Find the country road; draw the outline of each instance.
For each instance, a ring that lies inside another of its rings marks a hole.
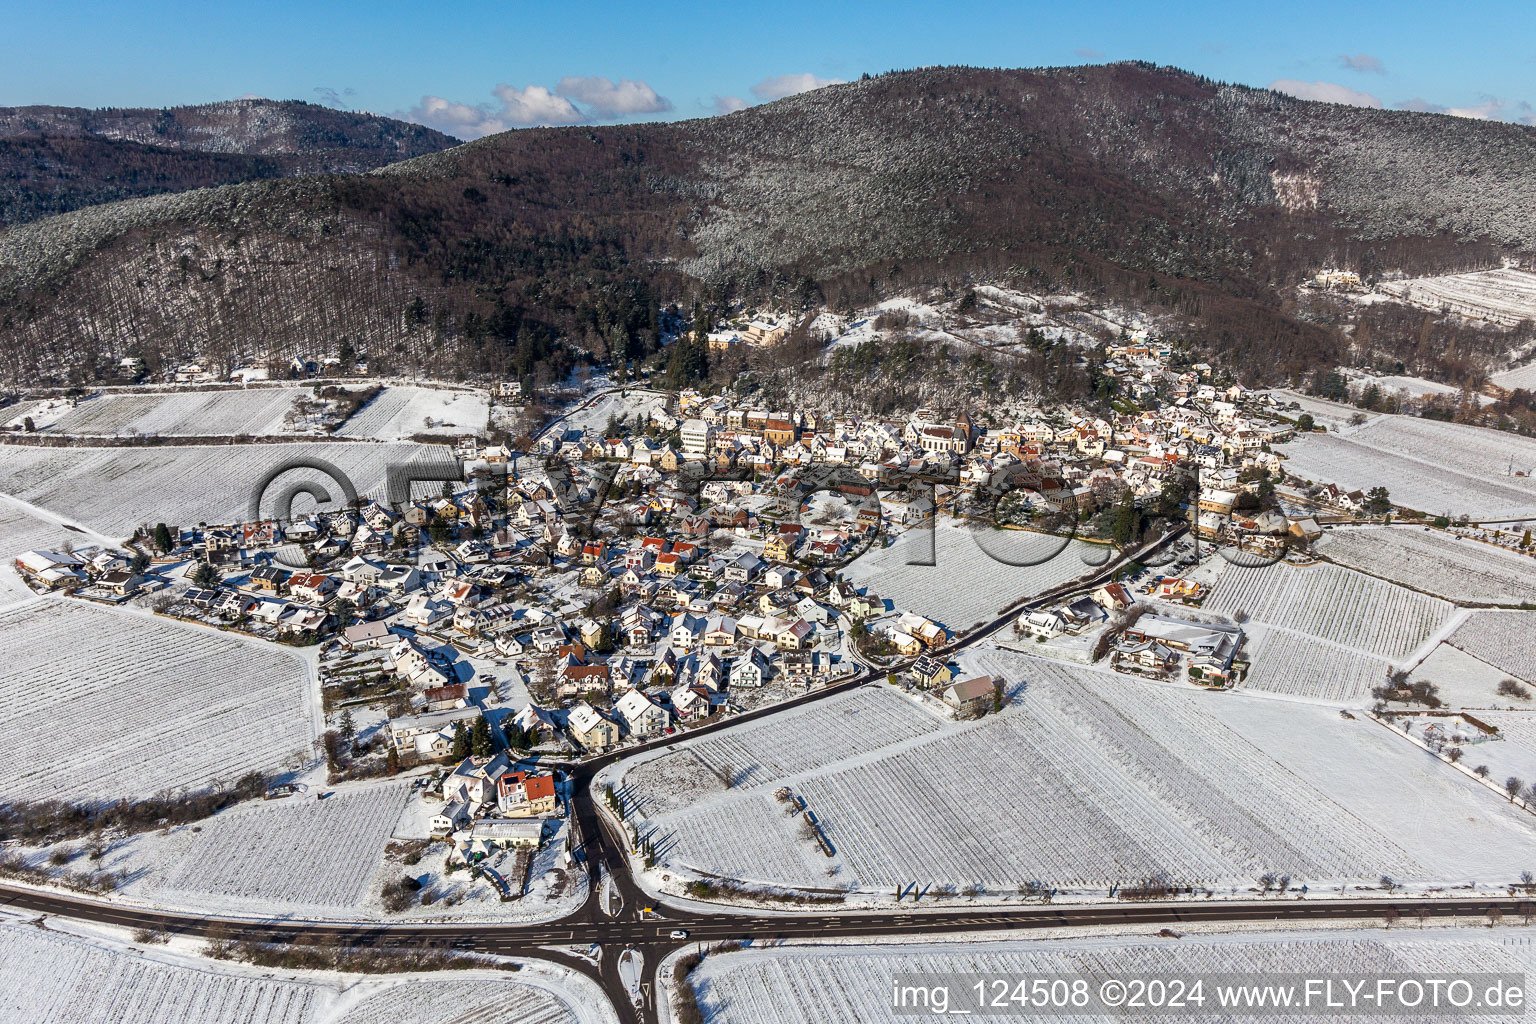
[[[1249,900],[975,907],[929,902],[928,907],[874,912],[814,910],[766,915],[676,905],[647,892],[635,880],[620,823],[593,799],[592,781],[597,772],[621,760],[786,711],[886,677],[884,668],[827,685],[786,701],[688,729],[642,744],[568,763],[576,853],[588,863],[589,892],[583,906],[563,919],[539,924],[422,924],[309,922],[289,920],[222,919],[126,905],[20,886],[0,885],[0,905],[22,911],[197,936],[217,927],[235,938],[279,943],[332,942],[367,948],[426,945],[555,962],[599,981],[624,1024],[656,1021],[657,967],[668,954],[689,945],[723,942],[761,943],[841,937],[916,936],[992,932],[996,933],[1102,925],[1130,928],[1216,922],[1371,920],[1386,914],[1479,918],[1495,909],[1507,914],[1526,914],[1533,901],[1492,895],[1405,899],[1278,896]],[[1073,581],[1009,604],[1006,611],[936,650],[946,657],[992,636],[1029,608],[1096,589],[1124,566],[1173,543],[1186,533],[1182,528],[1152,540]],[[619,968],[620,953],[629,947],[642,953],[640,1008],[629,999],[630,984]],[[605,876],[623,901],[619,914],[610,917],[599,904]],[[602,954],[597,965],[557,947],[600,945]]]

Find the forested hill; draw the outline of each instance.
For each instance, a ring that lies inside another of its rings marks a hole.
[[[208,186],[300,174],[360,172],[458,144],[456,140],[425,127],[375,115],[343,111],[304,102],[252,99],[166,109],[89,109],[43,106],[0,108],[0,225],[12,225],[104,202]]]
[[[1301,274],[1322,265],[1422,273],[1485,266],[1503,254],[1536,252],[1536,128],[1316,103],[1137,63],[1101,67],[1041,70],[928,69],[888,74],[808,93],[730,115],[691,122],[512,131],[366,174],[267,181],[110,204],[11,229],[0,237],[0,347],[9,375],[87,376],[125,350],[153,356],[188,346],[249,352],[253,338],[282,350],[330,353],[344,339],[383,366],[439,372],[524,372],[563,339],[606,359],[654,347],[654,302],[723,290],[849,308],[895,292],[979,276],[1029,287],[1080,290],[1174,310],[1197,322],[1197,338],[1251,378],[1272,377],[1334,357],[1345,341],[1333,329],[1297,318],[1287,296]]]

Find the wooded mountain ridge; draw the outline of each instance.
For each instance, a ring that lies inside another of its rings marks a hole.
[[[854,308],[898,292],[985,279],[1037,291],[1065,289],[1177,313],[1191,322],[1191,340],[1252,380],[1282,378],[1336,362],[1349,341],[1338,328],[1308,319],[1293,300],[1296,282],[1320,266],[1425,274],[1469,269],[1536,252],[1536,129],[1509,124],[1317,103],[1134,62],[1090,68],[1027,70],[933,68],[882,75],[699,121],[512,131],[364,173],[273,180],[104,204],[0,233],[0,358],[10,379],[88,379],[116,355],[249,354],[257,343],[277,352],[366,351],[376,367],[444,374],[558,372],[574,344],[600,360],[642,356],[656,347],[656,305],[693,296]]]
[[[166,109],[124,108],[91,109],[45,106],[0,108],[0,225],[13,225],[103,202],[224,184],[302,174],[359,172],[456,145],[459,141],[426,127],[393,119],[302,102],[248,99]]]

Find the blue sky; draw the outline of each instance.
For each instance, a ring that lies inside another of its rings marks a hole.
[[[789,2],[754,4],[292,2],[281,0],[249,5],[157,2],[103,3],[57,0],[49,4],[14,4],[0,36],[0,105],[167,106],[249,95],[303,99],[417,119],[464,138],[525,124],[701,117],[858,74],[925,65],[1039,66],[1144,59],[1255,86],[1272,85],[1313,98],[1533,121],[1536,85],[1536,3],[1483,0],[1475,5],[1398,2],[1257,4],[1108,2]]]

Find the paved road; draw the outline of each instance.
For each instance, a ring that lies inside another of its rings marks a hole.
[[[792,939],[1019,931],[1106,924],[1124,927],[1173,926],[1209,921],[1380,919],[1389,907],[1401,915],[1480,917],[1493,908],[1511,916],[1525,912],[1525,901],[1495,896],[1396,900],[1275,897],[1267,900],[990,908],[950,907],[935,902],[874,913],[840,911],[771,915],[725,913],[666,904],[646,894],[634,880],[627,858],[628,842],[617,823],[592,800],[591,780],[598,771],[620,760],[785,711],[886,677],[881,668],[812,691],[793,699],[569,765],[577,853],[587,861],[590,890],[584,906],[565,918],[542,924],[345,924],[285,921],[233,921],[133,907],[0,884],[0,906],[117,925],[201,936],[217,925],[235,937],[280,943],[335,941],[362,947],[428,945],[555,961],[599,981],[625,1024],[656,1020],[657,966],[667,954],[691,944],[736,941],[758,943]],[[1182,528],[1114,560],[1086,576],[1010,606],[1008,610],[938,650],[949,656],[1002,630],[1024,610],[1094,589],[1111,579],[1119,567],[1180,539]],[[643,952],[643,1006],[632,1005],[617,962],[625,946]],[[621,912],[611,917],[600,905],[601,881],[606,875],[623,901]],[[597,943],[603,948],[597,965],[560,947],[586,947]],[[687,938],[673,938],[676,928],[687,932]]]

